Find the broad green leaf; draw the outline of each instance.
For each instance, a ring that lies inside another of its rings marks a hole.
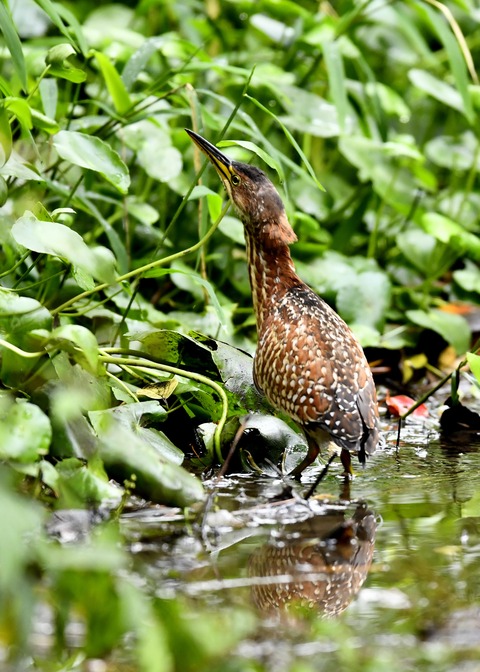
[[[107,501],[118,503],[122,496],[122,490],[117,486],[111,484],[106,476],[102,476],[95,472],[82,460],[73,457],[62,460],[55,465],[58,476],[55,484],[55,488],[58,498],[58,507],[66,509],[76,509],[84,507],[85,503],[98,504]]]
[[[166,412],[157,401],[147,401],[139,403],[129,404],[102,411],[91,412],[89,415],[91,423],[100,437],[114,425],[120,425],[132,431],[155,450],[161,458],[176,464],[181,464],[184,457],[183,453],[168,439],[164,433],[154,428],[144,427],[143,424],[151,424],[153,420],[165,420]]]
[[[16,72],[20,80],[23,90],[27,92],[27,75],[24,56],[21,42],[15,27],[10,13],[5,3],[0,1],[0,27],[8,49],[11,55],[13,64]]]
[[[12,150],[12,136],[10,124],[7,111],[2,105],[0,108],[0,167],[4,166],[10,157]]]
[[[182,156],[178,150],[172,144],[170,135],[154,121],[148,120],[143,120],[129,125],[121,130],[121,135],[127,144],[136,154],[136,159],[138,163],[150,177],[161,182],[169,182],[180,175],[183,163]]]
[[[34,329],[50,328],[52,319],[51,315],[47,309],[39,302],[34,298],[20,296],[14,292],[0,289],[0,328],[7,333],[18,333],[19,331],[25,333]]]
[[[44,182],[44,178],[38,173],[33,165],[28,163],[18,154],[13,150],[9,159],[5,165],[0,168],[0,174],[6,177],[15,177],[21,180]]]
[[[480,356],[476,354],[469,352],[467,355],[467,360],[471,370],[475,377],[478,382],[480,382]]]
[[[386,313],[390,305],[391,286],[387,275],[379,271],[374,271],[357,274],[354,281],[340,287],[337,296],[337,307],[339,312],[348,323],[354,323],[368,326],[380,330],[384,325]]]
[[[464,229],[461,225],[447,217],[433,212],[423,214],[421,220],[421,224],[425,231],[446,245],[450,246],[458,255],[465,254],[477,261],[480,260],[480,239],[474,234]]]
[[[109,475],[121,483],[126,479],[131,480],[133,475],[136,480],[136,493],[145,498],[154,502],[183,507],[202,499],[204,495],[203,487],[199,479],[189,473],[180,466],[160,457],[158,451],[139,433],[125,426],[122,422],[112,421],[103,425],[99,436],[100,454]]]
[[[103,282],[112,283],[115,277],[113,254],[105,249],[101,255],[87,246],[79,234],[60,223],[39,220],[28,210],[23,216],[18,219],[12,228],[12,235],[17,242],[24,247],[31,250],[59,257],[71,264],[80,274],[85,273]]]
[[[397,239],[397,244],[408,262],[414,266],[424,277],[431,279],[435,279],[443,274],[454,261],[458,258],[459,254],[457,250],[445,243],[442,239],[431,234],[416,228],[412,228],[398,234]]]
[[[134,54],[130,58],[126,64],[121,76],[127,91],[131,90],[140,73],[141,73],[152,56],[157,53],[167,40],[167,36],[162,35],[148,38]]]
[[[453,346],[458,355],[462,355],[469,349],[471,340],[471,332],[467,322],[464,318],[458,315],[435,309],[430,311],[414,310],[406,311],[406,316],[411,322],[424,328],[429,329],[437,333],[444,338],[446,342]]]
[[[63,44],[58,44],[50,48],[45,59],[47,65],[58,66],[63,64],[65,60],[76,53],[74,47],[69,43],[61,43]]]
[[[107,143],[96,137],[73,131],[62,131],[53,138],[53,143],[60,156],[73,164],[99,173],[122,193],[127,193],[130,182],[128,168],[117,153]]]
[[[50,342],[67,342],[71,346],[66,350],[72,353],[75,359],[92,373],[97,373],[98,359],[98,343],[93,333],[88,329],[80,325],[74,324],[67,324],[59,327],[53,330],[50,337]]]
[[[123,114],[129,110],[132,106],[129,94],[119,74],[114,66],[106,55],[97,51],[93,51],[95,57],[99,65],[109,93],[114,104],[115,109],[119,114]]]
[[[452,273],[454,281],[463,289],[468,292],[475,292],[480,294],[480,269],[476,264],[466,259],[464,268],[455,270]]]
[[[30,107],[24,99],[17,97],[6,97],[2,102],[5,107],[15,115],[22,126],[27,129],[32,129],[32,112]]]
[[[47,454],[52,436],[52,431],[49,419],[39,407],[24,400],[15,400],[3,395],[0,399],[0,459],[17,461],[26,463],[36,461],[40,455]]]
[[[426,71],[418,69],[412,69],[408,72],[408,76],[413,85],[431,96],[443,104],[463,113],[465,112],[464,104],[461,96],[458,91],[448,84]]]
[[[470,169],[475,166],[480,168],[480,160],[479,143],[473,132],[467,131],[459,136],[438,136],[429,141],[425,147],[426,154],[430,161],[439,166],[447,168],[456,171],[465,171]]]

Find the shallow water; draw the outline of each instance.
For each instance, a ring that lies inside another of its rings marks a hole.
[[[477,436],[443,442],[436,432],[412,425],[403,430],[398,451],[395,447],[395,431],[388,435],[386,448],[375,454],[346,490],[339,465],[333,464],[328,477],[319,484],[316,496],[307,503],[299,497],[316,474],[315,470],[289,493],[280,479],[238,474],[207,484],[212,494],[206,515],[187,529],[181,513],[154,506],[122,516],[122,526],[139,577],[153,594],[164,596],[184,595],[186,599],[226,614],[234,610],[252,613],[257,622],[253,630],[232,653],[246,665],[234,669],[303,670],[412,670],[416,669],[480,671],[480,443]]]

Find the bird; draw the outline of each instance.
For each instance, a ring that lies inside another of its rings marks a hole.
[[[358,340],[343,319],[297,275],[289,247],[298,239],[288,219],[283,202],[276,188],[264,172],[255,166],[233,160],[196,132],[185,129],[194,143],[213,165],[244,226],[248,269],[258,338],[253,364],[253,382],[271,405],[293,420],[304,432],[308,447],[307,455],[289,474],[299,480],[303,472],[318,456],[323,445],[333,442],[338,448],[346,477],[352,476],[351,454],[356,454],[361,465],[365,465],[366,457],[374,453],[379,440],[379,415],[375,384],[366,356]],[[325,471],[334,457],[333,452]]]

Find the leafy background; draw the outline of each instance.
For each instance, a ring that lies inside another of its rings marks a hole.
[[[3,511],[1,526],[0,638],[12,661],[28,653],[34,606],[49,601],[56,618],[55,639],[58,657],[66,657],[65,630],[72,608],[84,614],[86,633],[83,656],[99,656],[115,650],[125,632],[133,632],[141,670],[193,669],[176,643],[177,629],[198,655],[195,669],[210,669],[232,642],[204,643],[188,627],[188,607],[180,603],[151,602],[134,582],[116,578],[128,565],[114,517],[80,553],[49,543],[42,526],[49,509],[99,508],[121,511],[131,494],[172,506],[189,507],[205,497],[200,473],[217,461],[246,411],[265,409],[252,386],[249,355],[255,350],[255,334],[241,225],[232,211],[226,212],[215,171],[206,171],[183,129],[194,128],[238,159],[264,167],[279,189],[300,242],[291,249],[300,275],[336,308],[360,338],[370,358],[385,364],[393,380],[409,379],[412,361],[421,375],[454,363],[467,352],[474,373],[479,367],[472,343],[480,294],[479,194],[478,190],[480,89],[474,64],[478,59],[480,9],[471,1],[374,0],[362,2],[214,1],[96,3],[13,0],[1,4],[0,137],[0,343],[1,349],[0,444]],[[104,603],[103,614],[91,609],[91,593]],[[232,624],[232,641],[245,626]]]

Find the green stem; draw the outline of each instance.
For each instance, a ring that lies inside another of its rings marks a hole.
[[[99,360],[107,364],[133,366],[153,369],[166,372],[199,382],[212,388],[218,395],[222,403],[222,414],[215,430],[214,441],[217,458],[221,464],[223,462],[223,458],[221,450],[221,434],[227,418],[228,412],[228,399],[226,394],[222,387],[217,383],[199,373],[188,371],[169,365],[161,363],[152,356],[138,351],[119,348],[106,348],[100,350],[100,355]],[[109,355],[128,355],[124,357],[109,356]],[[132,358],[137,356],[137,360]]]
[[[190,247],[173,254],[140,267],[123,275],[119,276],[111,283],[103,283],[77,295],[51,311],[53,316],[62,312],[68,307],[72,305],[78,301],[88,297],[111,286],[125,281],[131,278],[145,273],[155,268],[162,266],[196,251],[209,240],[218,227],[229,207],[231,203],[227,203],[224,207],[219,217],[202,239]]]

